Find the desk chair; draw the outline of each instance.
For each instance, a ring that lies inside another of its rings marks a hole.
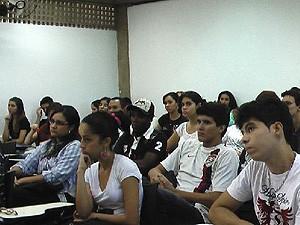
[[[3,206],[7,208],[11,205],[12,199],[12,193],[14,184],[15,172],[13,171],[9,171],[4,174],[0,174],[0,202],[1,206]]]
[[[16,154],[16,149],[17,151],[16,144],[15,142],[8,142],[6,143],[0,143],[0,153],[5,154]]]

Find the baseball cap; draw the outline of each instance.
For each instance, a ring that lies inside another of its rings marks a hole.
[[[142,112],[144,115],[149,116],[154,116],[154,104],[149,100],[144,98],[140,98],[131,105],[128,106],[128,111],[134,111],[134,110]]]

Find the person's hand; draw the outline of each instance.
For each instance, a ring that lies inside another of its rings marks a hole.
[[[10,121],[11,117],[10,113],[9,115],[8,113],[4,118],[5,121],[8,122]]]
[[[41,107],[38,107],[36,111],[36,114],[38,118],[42,117],[42,113],[43,111]]]
[[[174,192],[176,190],[173,185],[165,176],[161,174],[158,178],[159,180],[159,186],[170,191]]]
[[[31,129],[34,131],[38,131],[37,130],[39,127],[39,125],[34,123],[34,124],[31,125]]]
[[[97,213],[93,212],[89,215],[88,220],[94,219],[97,219]]]
[[[150,179],[150,183],[157,183],[161,182],[159,180],[159,176],[162,175],[160,172],[155,169],[151,169],[148,173],[149,179]]]
[[[24,179],[26,178],[21,178],[17,179],[16,176],[14,182],[15,186],[20,186],[24,184],[25,184],[24,180],[25,181]]]
[[[83,222],[88,220],[86,219],[84,219],[80,218],[80,217],[77,211],[75,210],[73,214],[73,221],[76,222]]]
[[[79,161],[79,163],[78,167],[77,172],[84,172],[92,163],[92,162],[89,156],[86,154],[81,153]]]

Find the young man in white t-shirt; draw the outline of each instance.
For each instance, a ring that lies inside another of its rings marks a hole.
[[[244,169],[228,188],[211,207],[209,217],[214,224],[227,225],[242,225],[250,223],[237,217],[234,212],[241,204],[253,198],[255,212],[260,224],[283,225],[300,224],[300,212],[299,208],[300,202],[300,156],[292,150],[290,143],[292,142],[293,124],[291,116],[286,105],[278,100],[267,100],[265,101],[253,101],[245,104],[240,107],[237,123],[243,132],[243,136],[242,140],[245,145],[246,150],[253,159]]]
[[[185,141],[176,149],[163,161],[157,166],[149,171],[148,175],[152,183],[159,183],[160,187],[172,192],[177,198],[186,200],[194,205],[198,214],[200,214],[204,222],[208,222],[208,210],[211,205],[230,184],[237,175],[238,165],[238,157],[236,153],[233,149],[225,147],[222,143],[222,137],[225,133],[228,125],[229,119],[228,111],[223,105],[216,103],[207,103],[197,109],[198,135],[198,140],[190,139]],[[174,217],[178,216],[180,220],[185,217],[189,217],[191,222],[194,215],[193,209],[187,209],[183,216],[178,213],[168,212]],[[177,188],[173,187],[169,180],[163,174],[169,171],[174,171],[177,181]],[[166,208],[176,202],[168,202],[164,204]],[[172,200],[176,201],[173,196]]]

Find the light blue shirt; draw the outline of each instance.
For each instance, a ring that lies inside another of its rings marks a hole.
[[[59,192],[64,193],[68,193],[72,196],[75,197],[76,181],[76,173],[79,161],[80,153],[80,143],[77,139],[69,143],[62,149],[60,151],[57,156],[49,158],[44,156],[50,146],[48,141],[40,145],[29,155],[22,161],[15,165],[20,167],[25,175],[41,174],[46,182],[52,184],[56,184],[63,183],[63,189]]]

